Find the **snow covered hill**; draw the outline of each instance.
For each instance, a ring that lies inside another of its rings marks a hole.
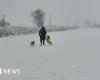
[[[53,44],[54,45],[50,46],[46,43],[46,45],[44,46],[40,46],[38,34],[29,35],[25,35],[4,38],[0,38],[0,67],[3,68],[20,68],[21,70],[21,75],[0,75],[0,80],[100,80],[100,61],[99,63],[100,57],[100,29],[80,29],[76,30],[72,30],[63,32],[58,32],[48,33],[52,38]],[[33,40],[35,40],[35,47],[30,46],[30,42]]]

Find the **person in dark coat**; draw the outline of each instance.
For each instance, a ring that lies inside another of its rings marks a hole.
[[[45,44],[45,40],[47,32],[44,26],[43,25],[39,32],[40,40],[41,45],[44,45]]]

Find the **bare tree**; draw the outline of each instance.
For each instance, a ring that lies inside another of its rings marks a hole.
[[[3,15],[1,20],[0,21],[0,26],[5,27],[6,19],[5,21],[5,17],[7,16]]]
[[[0,21],[0,26],[3,27],[10,26],[10,23],[8,21],[7,23],[5,17],[6,19],[6,15],[3,15],[1,20]]]
[[[33,22],[39,27],[40,27],[44,24],[45,20],[45,12],[40,9],[38,9],[36,10],[31,12],[31,16],[33,17]]]

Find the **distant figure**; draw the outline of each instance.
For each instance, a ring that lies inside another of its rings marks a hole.
[[[45,40],[47,32],[44,26],[43,25],[39,32],[40,40],[41,45],[44,45],[45,44]]]

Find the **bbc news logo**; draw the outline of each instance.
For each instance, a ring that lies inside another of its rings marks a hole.
[[[20,69],[6,69],[0,68],[0,75],[20,75],[21,73]]]

